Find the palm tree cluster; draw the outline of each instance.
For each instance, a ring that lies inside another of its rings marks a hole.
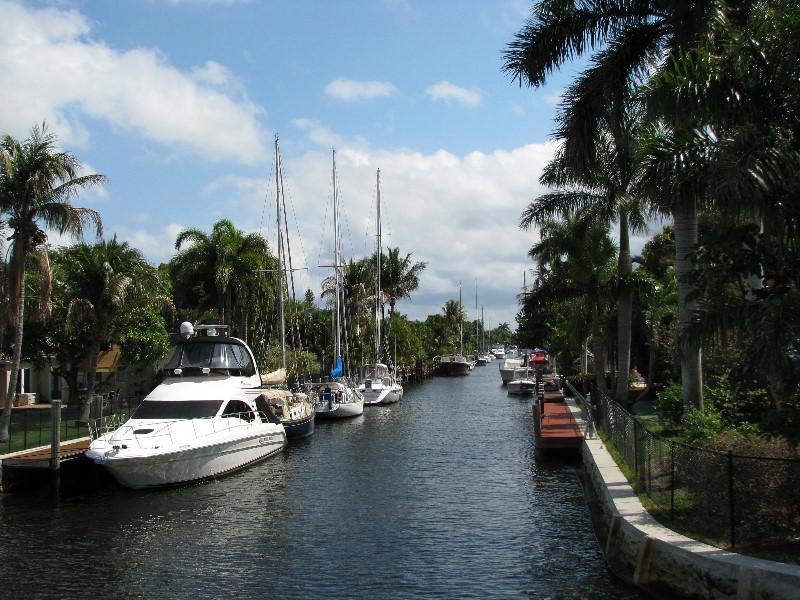
[[[640,329],[653,358],[660,328],[673,327],[675,336],[671,354],[679,368],[685,410],[704,410],[703,369],[714,367],[720,355],[744,379],[761,381],[776,409],[797,404],[800,373],[799,261],[800,89],[800,7],[788,0],[542,0],[534,5],[531,16],[506,49],[504,69],[519,85],[542,86],[551,72],[577,57],[588,57],[589,63],[564,94],[554,133],[559,149],[540,179],[554,191],[533,200],[521,215],[521,228],[539,227],[542,239],[529,254],[539,262],[537,283],[524,295],[520,334],[562,348],[582,346],[582,338],[592,335],[598,383],[604,382],[604,344],[616,358],[616,398],[627,402],[632,333]],[[674,224],[668,231],[674,254],[667,269],[643,264],[633,271],[629,237],[656,216]],[[607,236],[613,224],[619,226],[616,269],[609,256]],[[674,300],[674,321],[665,309]],[[602,225],[607,238],[595,237]]]

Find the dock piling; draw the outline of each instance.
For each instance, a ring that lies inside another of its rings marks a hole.
[[[52,401],[51,410],[51,449],[49,466],[51,478],[51,487],[57,491],[60,487],[60,433],[61,407],[61,401],[56,399]]]

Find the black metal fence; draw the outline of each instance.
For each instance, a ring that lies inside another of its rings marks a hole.
[[[642,425],[624,408],[591,385],[591,399],[597,424],[623,458],[633,475],[633,484],[653,502],[651,512],[663,523],[676,525],[692,537],[700,538],[720,547],[748,547],[777,548],[796,553],[800,534],[800,460],[736,455],[732,451],[718,452],[674,441],[659,435]]]
[[[51,444],[51,428],[52,410],[49,405],[26,408],[12,409],[9,431],[9,442],[0,445],[0,454],[11,453]],[[86,425],[80,426],[76,423],[80,415],[80,406],[61,406],[60,431],[60,441],[89,437],[89,430]],[[93,409],[92,414],[93,418],[112,412],[112,407],[99,403]],[[131,408],[126,401],[123,406],[117,406],[113,407],[113,412],[130,414]]]

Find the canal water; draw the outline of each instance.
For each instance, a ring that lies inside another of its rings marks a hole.
[[[531,401],[506,395],[495,363],[475,368],[467,378],[436,378],[407,389],[403,402],[387,407],[367,407],[363,416],[347,421],[317,422],[315,434],[288,447],[281,455],[221,479],[169,490],[131,491],[107,483],[88,488],[10,495],[0,498],[0,578],[3,600],[104,598],[371,599],[634,599],[640,596],[608,575],[576,472],[583,467],[576,459],[534,461]]]

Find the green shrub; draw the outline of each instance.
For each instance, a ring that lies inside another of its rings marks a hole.
[[[674,427],[680,425],[683,414],[683,396],[681,383],[676,382],[671,382],[662,390],[657,393],[653,404],[658,416],[658,420],[662,425]]]
[[[719,413],[711,406],[707,406],[704,413],[694,408],[682,416],[682,423],[684,430],[684,439],[688,442],[712,438],[718,433],[722,431],[723,427]]]

